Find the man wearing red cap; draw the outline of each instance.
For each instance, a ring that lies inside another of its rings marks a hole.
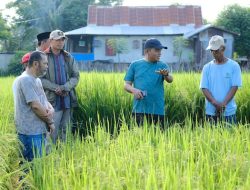
[[[25,70],[28,64],[30,58],[31,52],[29,52],[25,54],[22,58],[21,63],[23,66],[23,70]]]

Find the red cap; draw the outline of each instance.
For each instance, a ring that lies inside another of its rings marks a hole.
[[[26,53],[22,58],[21,64],[22,62],[22,64],[27,63],[28,63],[28,62],[30,58],[31,52]]]

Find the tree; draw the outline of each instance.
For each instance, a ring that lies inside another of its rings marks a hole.
[[[100,0],[95,4],[100,5],[109,5],[107,6],[112,5],[122,5],[123,0]]]
[[[2,51],[6,51],[7,44],[7,40],[11,37],[10,28],[7,26],[6,22],[7,21],[3,19],[2,14],[0,14],[0,50]]]
[[[120,55],[124,53],[128,52],[128,44],[126,39],[124,38],[111,38],[113,39],[109,39],[107,43],[108,43],[108,46],[112,48],[117,55],[118,57],[118,65],[120,62]]]
[[[180,68],[182,65],[181,58],[182,60],[182,55],[184,48],[188,46],[189,45],[189,41],[181,36],[177,37],[175,37],[173,41],[173,46],[175,55],[178,57],[178,62]]]
[[[87,22],[88,5],[94,4],[101,5],[112,5],[121,4],[123,0],[98,0],[100,1],[92,0],[41,0],[16,0],[8,4],[8,8],[15,8],[18,16],[17,18],[14,18],[16,30],[15,31],[19,37],[19,43],[18,49],[28,49],[34,46],[34,41],[37,33],[47,31],[51,31],[57,29],[64,31],[68,31],[85,26]]]
[[[216,24],[217,26],[221,26],[230,31],[238,33],[240,35],[235,37],[235,50],[238,54],[242,56],[246,56],[250,57],[250,8],[245,8],[240,6],[236,4],[227,7],[220,13],[216,20]]]

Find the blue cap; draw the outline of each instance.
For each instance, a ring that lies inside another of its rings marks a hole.
[[[167,47],[162,45],[159,40],[158,40],[154,38],[149,38],[151,39],[146,40],[144,47],[145,49],[149,48],[162,49],[167,49]]]

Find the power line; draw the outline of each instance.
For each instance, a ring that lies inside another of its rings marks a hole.
[[[14,24],[25,23],[33,21],[42,19],[42,17],[40,17],[38,18],[30,19],[22,21],[13,22]]]

